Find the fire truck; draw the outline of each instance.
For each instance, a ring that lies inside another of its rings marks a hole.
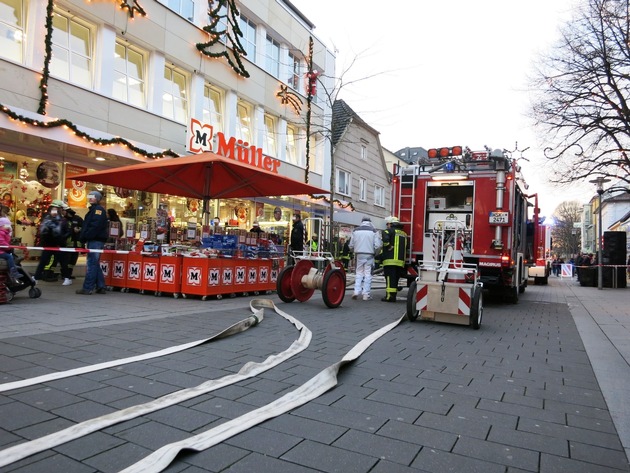
[[[529,277],[534,279],[534,285],[546,285],[548,282],[548,278],[551,271],[550,259],[551,241],[551,228],[543,224],[544,217],[539,216],[540,211],[538,205],[538,197],[535,193],[533,196],[534,202],[534,212],[532,220],[528,226],[528,241],[532,242],[533,261],[528,270]]]
[[[528,266],[533,263],[534,240],[538,225],[538,204],[535,205],[535,219],[528,221],[528,208],[534,206],[526,192],[527,187],[518,164],[507,151],[487,148],[481,151],[475,151],[459,146],[429,149],[427,159],[422,159],[416,164],[394,167],[392,193],[392,214],[399,219],[409,237],[410,249],[406,269],[408,286],[415,282],[428,261],[437,261],[435,268],[459,267],[466,274],[466,283],[480,284],[484,293],[496,294],[513,303],[518,303],[519,295],[525,291],[528,278]],[[452,250],[446,263],[444,257],[449,246]],[[474,304],[475,291],[471,291],[468,297]],[[479,320],[469,322],[478,329],[480,314]],[[444,303],[444,287],[440,296]],[[410,306],[408,300],[408,311],[415,312]],[[476,270],[466,272],[467,267]]]

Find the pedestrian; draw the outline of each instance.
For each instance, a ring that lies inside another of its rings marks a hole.
[[[304,249],[304,227],[302,222],[300,213],[296,212],[293,217],[293,224],[290,237],[290,246],[289,264],[295,264],[295,260],[294,253],[303,253]]]
[[[402,225],[397,218],[392,216],[386,219],[387,228],[383,233],[383,249],[381,257],[384,275],[386,280],[386,296],[380,299],[385,302],[396,302],[396,298],[398,290],[398,282],[401,272],[404,268],[407,255],[408,236],[402,229]]]
[[[372,300],[371,293],[372,271],[374,263],[375,254],[380,251],[382,244],[380,232],[376,230],[371,221],[370,217],[364,216],[362,219],[361,225],[354,229],[349,244],[349,248],[356,256],[356,262],[354,292],[352,298],[356,300],[361,296],[364,301]]]
[[[76,249],[84,247],[80,240],[80,234],[83,224],[83,220],[72,208],[68,207],[65,211],[65,216],[68,222],[70,234],[67,241],[67,247]],[[74,280],[73,270],[78,260],[79,252],[67,252],[68,258],[67,263],[70,275],[69,278]]]
[[[0,204],[0,246],[10,246],[12,235],[12,226],[8,215],[10,209],[5,205]],[[13,250],[9,248],[0,248],[0,259],[3,259],[7,261],[8,271],[9,277],[15,281],[19,279],[20,274],[16,266],[13,254]]]
[[[103,195],[97,191],[93,191],[88,194],[88,200],[90,207],[85,217],[83,226],[80,235],[80,240],[90,252],[87,255],[87,261],[86,274],[82,288],[76,291],[77,294],[89,295],[95,292],[99,294],[106,294],[104,275],[100,266],[100,253],[103,249],[108,237],[108,219],[105,209],[100,204]]]
[[[41,253],[39,262],[34,275],[35,279],[40,280],[44,278],[44,272],[47,267],[54,267],[57,260],[61,267],[61,274],[64,286],[72,284],[66,258],[63,255],[61,251],[50,248],[55,247],[61,248],[66,246],[68,237],[70,233],[69,225],[67,220],[62,214],[62,209],[69,207],[62,200],[53,200],[49,208],[48,213],[44,215],[40,228],[40,245],[46,248]]]
[[[254,221],[253,224],[252,228],[248,231],[251,233],[256,233],[257,235],[258,238],[262,232],[263,234],[263,230],[261,229],[258,221]]]
[[[346,270],[348,269],[351,258],[352,252],[349,246],[349,240],[342,238],[340,240],[341,251],[340,254],[340,259],[343,265]]]

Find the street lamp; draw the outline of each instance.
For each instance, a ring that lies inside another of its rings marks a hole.
[[[602,291],[603,285],[602,253],[602,194],[605,192],[603,187],[605,183],[610,182],[610,180],[600,176],[593,180],[588,182],[595,184],[596,186],[597,193],[599,197],[598,208],[598,243],[597,247],[598,251],[598,289]]]

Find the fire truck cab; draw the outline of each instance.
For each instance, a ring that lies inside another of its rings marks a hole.
[[[392,200],[393,214],[402,222],[409,237],[410,249],[406,269],[409,284],[416,279],[423,262],[441,260],[443,248],[436,244],[436,232],[442,232],[445,221],[459,222],[457,228],[462,228],[461,251],[464,263],[478,268],[479,278],[485,292],[498,294],[514,303],[518,302],[519,294],[525,291],[528,275],[526,264],[531,258],[531,243],[528,244],[527,218],[529,202],[525,192],[527,186],[523,179],[519,165],[503,150],[472,151],[467,148],[458,147],[429,149],[428,158],[407,166],[394,166]]]

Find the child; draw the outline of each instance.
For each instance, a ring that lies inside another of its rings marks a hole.
[[[4,206],[0,206],[0,246],[9,246],[11,241],[12,231],[11,223],[8,217],[8,207]],[[5,259],[7,262],[9,269],[9,277],[15,280],[19,279],[20,275],[15,264],[13,256],[10,249],[6,248],[0,248],[0,258]]]

